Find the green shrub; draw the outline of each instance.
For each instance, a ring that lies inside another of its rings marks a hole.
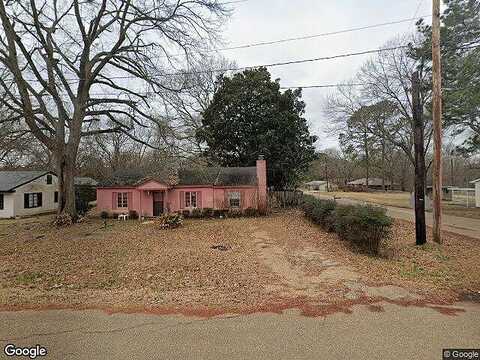
[[[325,200],[321,200],[306,194],[303,198],[302,208],[306,217],[323,228],[327,231],[334,231],[338,234],[340,238],[348,241],[377,256],[382,246],[382,242],[388,239],[392,223],[392,219],[386,215],[386,210],[379,207],[359,205],[337,205],[335,201]]]
[[[392,219],[386,215],[386,209],[369,205],[357,205],[355,206],[338,206],[334,213],[335,223],[335,230],[340,237],[353,243],[373,254],[378,255],[383,242],[388,238],[392,223]]]
[[[257,209],[249,207],[244,210],[244,216],[249,217],[255,217],[259,215],[259,213]]]
[[[312,210],[311,217],[313,221],[321,226],[326,230],[330,232],[335,230],[335,219],[333,213],[336,207],[336,202],[329,200],[317,200],[314,205]]]
[[[106,211],[101,211],[100,214],[100,218],[105,220],[106,219],[110,218],[109,217],[109,213]]]
[[[214,211],[213,209],[213,217],[216,218],[225,218],[226,216],[226,211],[224,210],[219,209],[215,209]]]
[[[233,218],[237,218],[242,216],[243,214],[241,210],[242,209],[230,209],[228,212],[228,217]]]
[[[157,226],[162,229],[169,229],[176,228],[182,225],[183,221],[183,217],[181,214],[175,213],[166,213],[159,217],[155,220]]]
[[[135,220],[139,219],[139,217],[138,212],[134,210],[130,210],[129,213],[129,218]]]
[[[190,214],[192,218],[202,218],[203,216],[202,210],[198,208],[194,208],[191,212],[191,214]]]
[[[303,197],[303,201],[302,208],[305,213],[306,216],[311,219],[312,215],[313,208],[314,208],[317,201],[320,201],[314,197],[310,195],[306,195]]]
[[[214,210],[211,208],[204,208],[203,211],[203,217],[207,218],[211,218],[214,217]]]

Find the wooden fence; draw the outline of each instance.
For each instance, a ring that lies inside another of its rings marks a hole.
[[[287,208],[296,207],[302,204],[303,200],[303,191],[268,191],[268,204],[270,209],[279,208]]]

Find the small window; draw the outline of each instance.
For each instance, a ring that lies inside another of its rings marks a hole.
[[[229,202],[229,206],[232,208],[240,208],[240,203],[241,197],[240,192],[229,192],[228,195]]]
[[[0,194],[0,210],[4,210],[4,194]]]
[[[24,194],[24,208],[26,209],[42,207],[42,193],[28,193]]]
[[[125,193],[118,193],[117,198],[117,207],[120,208],[128,208],[128,193],[124,192]]]
[[[186,192],[185,195],[185,207],[188,208],[197,208],[197,193],[195,192]]]
[[[58,191],[55,191],[54,194],[54,203],[58,203],[58,195],[59,195]]]
[[[48,185],[51,185],[52,183],[52,175],[48,174],[46,178],[46,181]]]

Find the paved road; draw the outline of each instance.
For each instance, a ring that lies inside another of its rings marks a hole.
[[[429,308],[405,307],[387,304],[384,312],[371,312],[364,306],[356,306],[352,314],[339,313],[322,318],[311,318],[300,316],[293,310],[282,315],[258,314],[208,319],[202,319],[179,316],[161,316],[138,314],[122,314],[108,315],[100,311],[46,311],[0,312],[0,342],[3,351],[5,344],[12,343],[18,346],[30,346],[38,344],[46,347],[48,352],[47,359],[249,359],[394,359],[398,360],[409,359],[440,360],[442,347],[480,348],[480,305],[471,303],[457,304],[467,311],[456,316],[443,315]]]
[[[448,215],[443,215],[443,230],[475,238],[480,239],[480,220]],[[413,209],[408,209],[404,208],[380,205],[373,203],[370,204],[374,205],[381,206],[387,209],[387,213],[392,217],[413,222],[415,221],[414,213]],[[342,204],[359,204],[357,203],[365,204],[365,201],[343,198],[337,199],[336,201]],[[426,212],[426,219],[427,225],[431,226],[433,221],[431,212]],[[332,196],[329,196],[316,193],[311,194],[322,199],[333,199]]]

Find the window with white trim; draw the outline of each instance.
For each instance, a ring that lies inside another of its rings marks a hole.
[[[25,193],[24,196],[24,207],[25,209],[42,207],[42,193]]]
[[[128,208],[128,194],[127,192],[123,192],[121,193],[117,193],[117,207],[120,208]]]
[[[197,192],[185,192],[185,207],[188,208],[197,208],[197,198],[198,200]]]
[[[232,192],[228,192],[229,207],[234,208],[240,208],[241,198],[241,196],[240,192],[236,191]]]

